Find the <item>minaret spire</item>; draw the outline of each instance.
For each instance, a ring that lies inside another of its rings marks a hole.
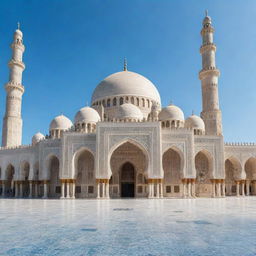
[[[4,118],[3,122],[2,141],[2,146],[16,146],[21,145],[22,141],[22,121],[21,114],[22,96],[24,92],[24,88],[22,84],[22,73],[25,68],[25,64],[22,62],[22,58],[25,48],[23,44],[23,35],[20,30],[20,26],[18,22],[18,29],[14,32],[13,43],[11,44],[12,52],[12,57],[8,64],[9,68],[9,82],[5,85],[5,89],[7,94],[6,101],[6,109]]]
[[[17,22],[17,29],[20,30],[20,22]]]
[[[199,73],[199,79],[201,80],[202,94],[202,109],[201,116],[205,123],[206,134],[211,135],[222,135],[222,124],[221,111],[219,107],[218,84],[218,79],[220,75],[220,71],[217,69],[215,61],[216,46],[213,42],[213,38],[214,30],[211,19],[208,15],[208,12],[206,12],[206,16],[203,21],[203,27],[201,31],[202,41],[202,45],[200,51],[202,58],[202,69]]]
[[[127,71],[127,60],[128,59],[124,58],[124,71]]]

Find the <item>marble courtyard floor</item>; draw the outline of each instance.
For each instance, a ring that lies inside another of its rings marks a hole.
[[[47,255],[51,256],[58,255],[78,256],[91,255],[117,255],[156,256],[160,255],[183,256],[201,255],[208,256],[216,255],[243,256],[251,256],[256,255],[256,197],[246,197],[240,198],[228,197],[219,199],[200,198],[196,199],[170,199],[150,200],[146,199],[116,200],[46,200],[0,199],[0,255],[26,256]]]

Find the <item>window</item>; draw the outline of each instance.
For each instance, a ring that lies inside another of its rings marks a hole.
[[[124,101],[122,97],[121,97],[119,101],[119,105],[122,105]]]
[[[236,193],[236,185],[233,185],[231,191],[233,192],[231,193]]]
[[[75,193],[81,193],[81,186],[76,186],[75,189]]]
[[[150,102],[151,101],[147,100],[147,105],[148,109],[150,106]]]
[[[143,193],[143,187],[142,186],[138,186],[137,189],[137,193]]]
[[[145,99],[142,99],[142,106],[145,107]]]
[[[113,106],[116,106],[117,102],[116,98],[114,98],[113,101]]]
[[[108,99],[107,102],[107,107],[110,107],[110,99]]]
[[[136,99],[137,103],[137,106],[139,106],[139,98]]]
[[[171,186],[166,186],[166,193],[171,193]]]
[[[180,187],[176,185],[175,187],[174,185],[174,193],[179,193],[180,191]]]
[[[89,194],[93,194],[94,192],[94,187],[92,186],[88,186],[88,192]]]
[[[61,187],[60,186],[56,186],[55,189],[55,193],[60,194],[61,192]]]
[[[134,104],[134,97],[131,97],[131,103]]]

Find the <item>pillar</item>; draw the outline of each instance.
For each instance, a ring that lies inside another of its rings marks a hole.
[[[66,184],[66,198],[69,199],[70,197],[70,184],[69,179]]]
[[[97,186],[97,197],[99,200],[100,196],[100,184],[99,180],[96,180]]]
[[[47,199],[48,197],[48,180],[44,180],[43,182],[44,186],[44,192],[43,199]]]
[[[65,197],[65,180],[63,179],[59,180],[61,181],[61,197],[59,198],[64,199]]]
[[[225,197],[225,180],[223,179],[221,184],[222,186],[222,197]]]
[[[31,179],[29,182],[29,198],[32,198],[32,192],[33,186],[33,182]]]
[[[241,183],[241,191],[242,189],[241,193],[242,191],[242,196],[245,196],[245,182],[244,179]]]
[[[76,181],[73,179],[71,186],[72,190],[71,194],[72,194],[71,198],[74,199],[75,199],[75,189]]]
[[[163,181],[161,181],[160,186],[160,198],[163,198]]]
[[[210,180],[212,181],[212,197],[213,199],[216,195],[215,184],[215,180],[214,179]]]
[[[102,182],[102,198],[105,198],[106,196],[105,191],[106,193],[105,188],[105,184],[106,183]]]
[[[109,181],[107,178],[105,187],[106,189],[106,193],[105,194],[107,199],[109,199]]]
[[[187,194],[186,189],[186,179],[184,179],[182,180],[183,184],[183,196],[185,199]]]
[[[15,181],[15,198],[18,198],[19,196],[19,186],[18,181]]]
[[[217,180],[217,197],[221,197],[221,184],[220,180]]]
[[[195,188],[195,179],[192,179],[192,197],[196,197]]]
[[[21,199],[23,196],[23,181],[20,181],[20,194],[19,195]]]
[[[240,181],[236,181],[236,196],[240,196],[239,188],[240,186]]]
[[[39,181],[35,181],[34,188],[35,188],[35,192],[34,197],[37,198],[38,198],[39,194],[38,196],[38,191]]]
[[[188,188],[188,193],[187,193],[189,198],[190,196],[191,198],[191,181],[192,180],[188,179],[188,184],[187,182],[188,186],[187,184]]]
[[[152,190],[151,183],[148,182],[148,198],[152,198]]]
[[[250,181],[248,180],[246,180],[246,196],[249,196],[250,194]]]
[[[2,184],[2,196],[4,199],[5,195],[5,181],[3,179]]]

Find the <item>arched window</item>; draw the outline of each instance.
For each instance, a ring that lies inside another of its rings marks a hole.
[[[145,99],[143,97],[142,102],[142,106],[145,107]]]
[[[107,107],[110,107],[110,99],[108,99],[107,102]]]
[[[134,97],[131,97],[131,103],[134,104]]]
[[[102,103],[103,106],[106,107],[105,100],[103,100]]]
[[[129,98],[127,96],[126,98],[126,102],[128,103],[129,102]]]
[[[166,127],[169,128],[170,126],[170,122],[168,120],[166,123]]]
[[[147,100],[147,105],[148,109],[150,106],[150,102],[151,101]]]
[[[119,105],[122,105],[124,101],[122,97],[119,99]]]
[[[139,106],[139,98],[136,99],[137,103],[136,105]]]
[[[116,98],[114,98],[113,101],[113,106],[116,106],[117,102]]]

